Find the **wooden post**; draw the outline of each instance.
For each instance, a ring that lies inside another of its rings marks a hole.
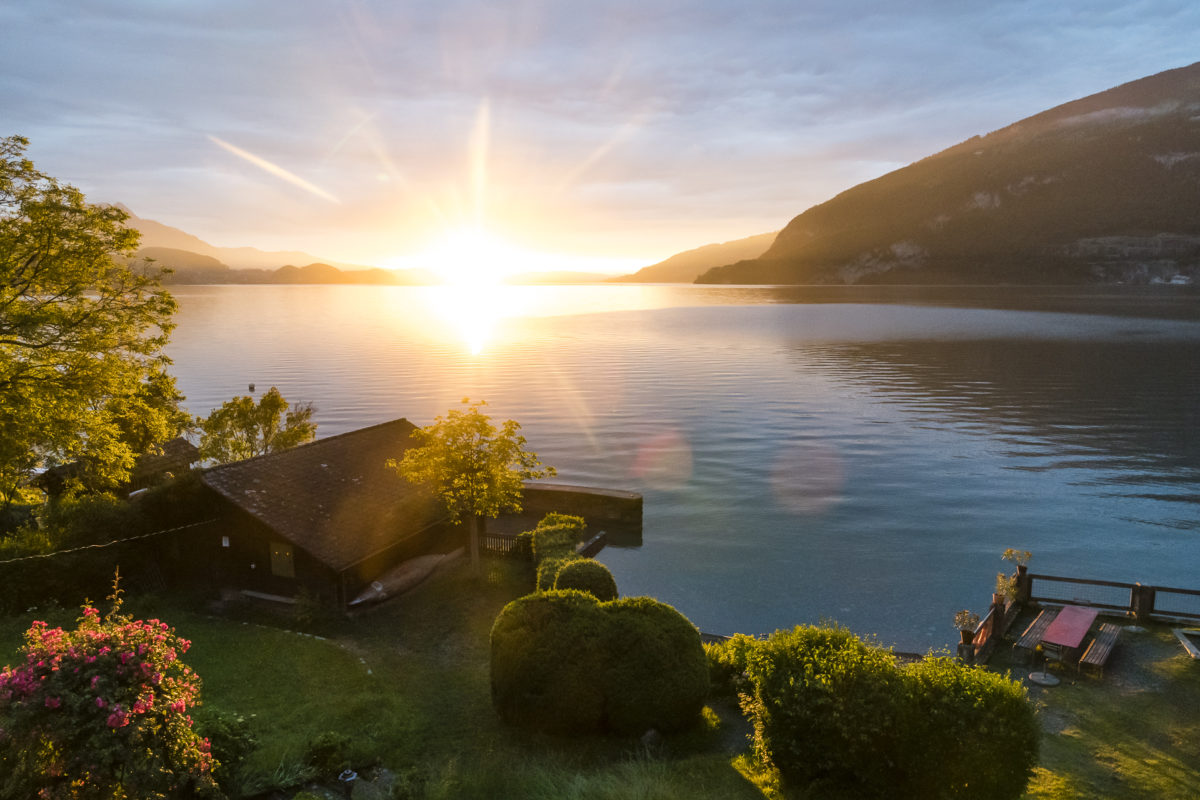
[[[1153,587],[1145,586],[1139,582],[1135,584],[1131,591],[1131,609],[1137,622],[1147,622],[1154,612],[1156,591]]]
[[[1017,564],[1016,583],[1016,593],[1015,602],[1021,603],[1025,603],[1029,602],[1032,592],[1032,579],[1029,575],[1027,565]]]
[[[989,639],[992,643],[998,642],[1005,632],[1004,628],[1007,606],[1005,595],[997,593],[993,594],[991,614],[991,629]]]

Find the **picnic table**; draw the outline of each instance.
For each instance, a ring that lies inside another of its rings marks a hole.
[[[1099,613],[1095,608],[1073,605],[1065,605],[1046,629],[1042,637],[1042,644],[1046,650],[1054,650],[1060,662],[1064,653],[1079,648]]]

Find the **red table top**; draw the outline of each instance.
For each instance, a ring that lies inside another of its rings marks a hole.
[[[1043,642],[1070,648],[1074,648],[1080,645],[1098,614],[1098,609],[1080,606],[1066,605],[1047,628],[1042,638]]]

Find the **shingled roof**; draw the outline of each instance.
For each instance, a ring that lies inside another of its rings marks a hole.
[[[416,427],[404,418],[320,440],[295,448],[205,470],[203,482],[248,513],[331,568],[342,570],[438,520],[440,514],[430,495],[406,481],[384,465],[388,458],[400,458],[413,443],[409,435]]]

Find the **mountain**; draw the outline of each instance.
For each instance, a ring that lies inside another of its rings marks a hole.
[[[112,204],[129,214],[126,226],[141,231],[141,246],[135,257],[153,259],[156,265],[170,268],[173,272],[163,282],[171,284],[246,283],[284,283],[399,284],[406,285],[435,283],[436,279],[424,270],[389,270],[339,262],[326,263],[309,254],[299,251],[265,251],[250,247],[217,247],[181,230],[152,220],[139,217],[123,204]],[[306,267],[295,267],[293,263],[308,263]]]
[[[973,138],[916,163],[850,189],[792,219],[762,256],[707,271],[698,283],[1135,283],[1200,281],[1200,67],[1199,63],[1151,76],[1051,109],[984,136]]]
[[[678,282],[691,283],[711,268],[738,261],[757,258],[769,248],[778,232],[771,232],[717,244],[711,244],[679,253],[653,265],[645,267],[633,274],[608,279],[617,282],[668,283]]]

